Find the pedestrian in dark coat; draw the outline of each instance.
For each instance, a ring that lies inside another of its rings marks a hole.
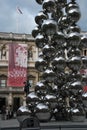
[[[4,105],[1,110],[2,116],[2,120],[5,120],[6,118],[6,109],[5,105]]]

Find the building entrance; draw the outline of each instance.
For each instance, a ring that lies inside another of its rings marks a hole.
[[[0,112],[1,114],[1,110],[3,106],[6,106],[6,98],[4,98],[0,97]]]
[[[20,98],[19,97],[15,97],[14,99],[13,97],[13,111],[16,112],[20,106]]]

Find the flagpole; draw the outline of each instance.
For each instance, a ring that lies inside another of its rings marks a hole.
[[[17,13],[17,20],[16,31],[18,34],[19,30],[19,18]]]
[[[20,32],[19,31],[19,16],[17,15],[19,15],[17,10],[17,6],[16,9],[16,33]]]
[[[18,7],[16,7],[17,15],[17,21],[16,19],[17,23],[16,28],[16,32],[19,33],[19,15],[23,14],[20,8]]]

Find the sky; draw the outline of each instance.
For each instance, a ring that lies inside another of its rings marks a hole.
[[[36,0],[0,0],[0,32],[5,32],[20,33],[31,34],[33,29],[36,27],[35,18],[35,16],[40,12],[38,11],[42,11],[42,6],[37,3]],[[81,13],[81,17],[78,23],[77,23],[81,28],[82,31],[87,31],[87,0],[76,0],[79,5]],[[19,8],[22,12],[22,14],[18,12],[17,8]]]

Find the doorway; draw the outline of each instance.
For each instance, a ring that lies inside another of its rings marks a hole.
[[[0,97],[0,112],[1,114],[1,110],[3,106],[6,106],[6,98],[2,97],[4,98]]]
[[[20,106],[20,98],[18,97],[14,97],[13,100],[13,111],[16,112]]]

